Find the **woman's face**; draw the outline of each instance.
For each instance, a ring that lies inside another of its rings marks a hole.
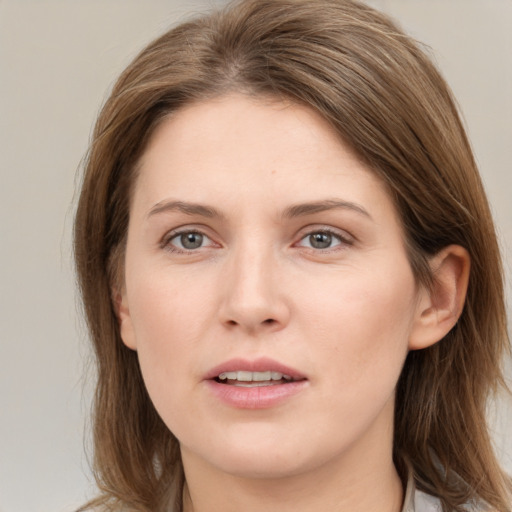
[[[132,201],[126,251],[125,286],[119,304],[122,337],[126,345],[136,350],[149,394],[164,422],[180,442],[185,467],[198,466],[237,475],[267,477],[289,475],[391,456],[394,390],[419,316],[419,290],[408,263],[399,218],[383,185],[347,148],[317,113],[298,105],[231,95],[183,108],[159,126],[142,158]]]

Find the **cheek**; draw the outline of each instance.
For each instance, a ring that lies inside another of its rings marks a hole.
[[[194,370],[194,362],[202,341],[214,315],[214,297],[212,287],[205,278],[198,281],[184,272],[170,272],[168,268],[157,272],[139,266],[136,273],[132,272],[132,279],[127,285],[131,319],[137,344],[138,356],[143,376],[150,395],[158,409],[162,407],[171,407],[188,381],[187,379]]]
[[[374,383],[377,375],[397,378],[407,352],[409,336],[414,318],[415,286],[412,274],[405,272],[391,276],[383,272],[355,272],[337,279],[331,279],[323,290],[318,287],[310,287],[307,293],[302,293],[303,305],[299,308],[307,313],[302,320],[301,331],[309,332],[308,338],[314,339],[314,347],[310,357],[314,357],[314,350],[320,350],[324,353],[323,358],[327,360],[336,360],[342,371],[339,378],[342,384],[351,385],[356,381]]]
[[[210,314],[214,297],[213,293],[214,285],[207,279],[207,275],[195,275],[185,271],[167,268],[164,263],[160,268],[146,269],[141,265],[137,268],[137,272],[132,272],[133,277],[128,286],[130,310],[137,336],[141,343],[158,346],[180,345],[181,340],[188,342],[195,337],[202,324],[202,318]]]

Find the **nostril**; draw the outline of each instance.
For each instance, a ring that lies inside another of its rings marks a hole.
[[[256,321],[253,325],[245,324],[244,322],[240,322],[236,320],[230,319],[226,320],[225,325],[230,328],[233,328],[238,326],[243,327],[245,326],[250,329],[248,330],[257,329],[258,324],[260,326],[269,326],[269,327],[277,325],[278,321],[273,318],[268,318],[263,320],[259,323]]]

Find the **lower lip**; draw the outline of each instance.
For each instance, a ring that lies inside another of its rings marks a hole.
[[[307,386],[307,380],[296,381],[283,384],[253,387],[243,387],[220,383],[214,380],[208,380],[206,383],[211,391],[219,400],[228,405],[236,408],[245,409],[262,409],[274,407],[281,404],[300,392]]]

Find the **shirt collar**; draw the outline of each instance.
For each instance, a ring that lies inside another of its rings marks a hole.
[[[404,504],[401,512],[442,512],[442,506],[439,499],[423,492],[417,489],[415,483],[413,473],[409,467],[407,484],[405,493]]]
[[[416,489],[412,471],[409,470],[404,500],[404,504],[401,512],[416,512],[415,510],[414,497]]]

